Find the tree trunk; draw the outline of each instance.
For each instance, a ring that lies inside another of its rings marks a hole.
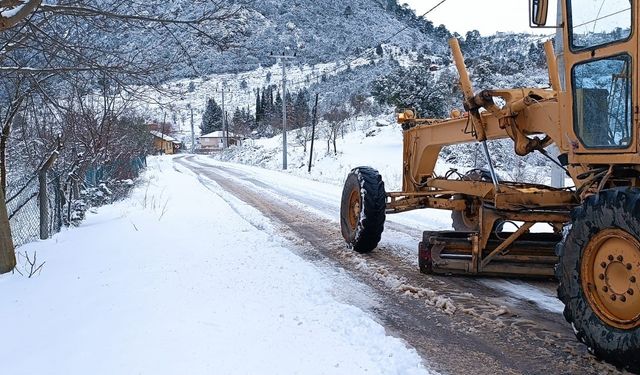
[[[0,274],[6,273],[12,271],[16,265],[15,251],[10,228],[4,192],[0,190]]]
[[[10,126],[22,103],[24,96],[20,96],[13,104],[13,108],[5,120],[2,128],[2,132],[0,136],[0,274],[8,273],[14,269],[16,265],[16,261],[15,250],[12,237],[6,202],[6,185],[7,181],[6,172],[6,153],[7,143],[10,133]]]
[[[333,141],[334,155],[337,155],[337,148],[336,144],[337,132],[335,134],[334,132]]]

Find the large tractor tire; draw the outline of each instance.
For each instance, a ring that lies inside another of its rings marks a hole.
[[[585,200],[582,206],[573,211],[571,227],[556,248],[561,261],[555,271],[559,281],[558,296],[565,305],[564,316],[573,326],[578,339],[587,345],[590,351],[598,357],[634,373],[640,373],[640,189],[614,189],[604,191]]]
[[[359,253],[366,253],[372,251],[380,241],[384,227],[386,203],[386,194],[383,181],[378,171],[369,167],[359,167],[352,170],[347,177],[342,194],[341,207],[341,228],[342,234],[349,246]]]

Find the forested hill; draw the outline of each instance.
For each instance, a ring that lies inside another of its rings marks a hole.
[[[395,0],[290,0],[286,1],[272,0],[247,0],[243,3],[248,12],[247,35],[241,48],[219,53],[213,48],[203,48],[199,51],[194,51],[196,56],[192,59],[195,69],[202,74],[248,71],[263,66],[273,65],[276,61],[270,57],[271,52],[296,54],[298,63],[307,64],[315,64],[335,61],[348,56],[359,54],[378,45],[384,41],[403,48],[422,49],[443,53],[446,49],[446,39],[450,34],[444,26],[436,27],[429,21],[416,16],[414,12],[405,6],[399,6]],[[194,76],[194,70],[182,65],[179,75],[186,76]],[[395,35],[400,30],[404,30]]]
[[[455,80],[448,44],[448,38],[458,37],[474,80],[479,88],[545,85],[547,79],[544,71],[545,63],[542,44],[545,38],[530,35],[501,33],[482,37],[476,30],[463,35],[452,34],[444,25],[434,25],[427,17],[421,17],[405,5],[399,5],[397,0],[293,0],[289,1],[267,0],[243,0],[242,5],[246,13],[246,33],[237,43],[239,47],[223,51],[200,46],[189,50],[192,58],[174,67],[173,78],[196,79],[197,96],[210,97],[213,93],[200,91],[218,85],[218,79],[222,79],[238,92],[232,106],[253,107],[251,97],[255,91],[271,85],[279,87],[279,78],[271,79],[271,73],[278,74],[278,70],[260,70],[272,67],[279,61],[271,55],[296,55],[287,64],[293,68],[289,81],[292,92],[302,89],[321,93],[321,105],[326,109],[347,103],[355,95],[369,97],[374,92],[380,102],[423,108],[418,99],[421,90],[436,87],[440,92],[431,105],[435,110],[421,111],[423,115],[440,115],[447,113],[452,93]],[[334,68],[327,69],[319,68],[323,64],[333,64]],[[204,110],[204,106],[196,104],[197,112]],[[199,78],[213,83],[208,85],[200,82]],[[374,86],[374,80],[382,80],[381,84]],[[188,94],[184,102],[192,102]],[[310,73],[301,72],[307,66]],[[400,97],[411,96],[409,101]]]

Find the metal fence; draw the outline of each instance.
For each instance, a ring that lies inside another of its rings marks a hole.
[[[106,200],[93,201],[87,192],[107,181],[114,179],[116,175],[115,171],[121,172],[120,176],[135,178],[146,165],[146,157],[136,157],[129,161],[117,162],[105,167],[90,167],[79,177],[77,171],[56,171],[50,170],[47,174],[45,194],[48,211],[46,220],[41,220],[40,197],[40,184],[36,171],[33,177],[20,183],[8,183],[6,198],[7,207],[14,245],[19,246],[42,238],[46,238],[57,232],[63,227],[80,221],[89,205],[98,205],[108,203],[126,193],[128,184],[115,184],[114,190],[119,190],[116,195]],[[81,217],[75,215],[77,211],[82,212]],[[64,182],[60,176],[65,176]]]
[[[14,244],[17,246],[36,240],[40,238],[41,230],[40,209],[39,202],[39,184],[38,179],[34,177],[21,187],[7,186],[7,208]],[[46,192],[48,208],[47,232],[49,234],[58,232],[62,226],[62,219],[63,211],[59,179],[55,178],[47,182],[47,187]]]

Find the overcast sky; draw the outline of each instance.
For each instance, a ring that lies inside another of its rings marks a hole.
[[[537,30],[528,28],[528,0],[487,0],[483,1],[473,0],[448,0],[426,16],[436,26],[443,24],[452,32],[457,32],[464,36],[466,32],[475,29],[483,35],[489,35],[499,31],[524,32],[540,34],[548,30]],[[423,14],[442,0],[399,0],[399,3],[406,3],[415,10],[418,15]],[[555,4],[555,0],[549,3]],[[549,20],[552,21],[551,14]]]

